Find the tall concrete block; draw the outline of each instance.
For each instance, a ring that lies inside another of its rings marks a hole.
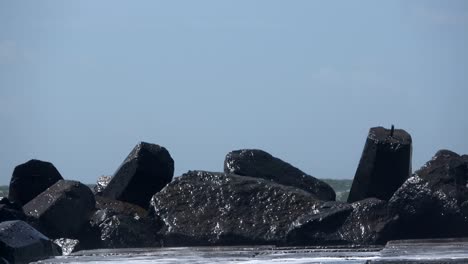
[[[392,125],[392,129],[386,129],[382,127],[375,127],[370,129],[360,161],[353,182],[347,202],[353,202],[372,197],[388,201],[393,194],[405,181],[411,175],[412,169],[411,165],[412,149],[412,140],[410,134],[401,129],[395,129]]]

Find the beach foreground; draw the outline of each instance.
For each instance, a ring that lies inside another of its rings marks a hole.
[[[295,263],[349,263],[353,264],[368,263],[382,264],[389,263],[468,263],[468,239],[438,239],[436,240],[409,240],[391,241],[384,247],[348,248],[344,247],[332,248],[308,247],[277,247],[265,246],[243,247],[239,246],[233,247],[189,247],[167,248],[106,249],[83,251],[76,252],[69,256],[62,256],[40,261],[36,263],[130,263],[238,263]]]

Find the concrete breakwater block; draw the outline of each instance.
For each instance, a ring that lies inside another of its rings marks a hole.
[[[449,150],[439,150],[435,155],[418,170],[415,173],[415,174],[428,181],[430,188],[440,190],[450,197],[456,199],[460,204],[468,200],[468,158],[461,156],[454,152]]]
[[[41,231],[50,237],[55,238],[67,237],[72,238],[78,236],[81,229],[95,209],[95,199],[91,190],[85,185],[79,182],[75,181],[60,180],[55,184],[39,195],[24,206],[23,209],[26,215],[38,220],[41,227]]]
[[[104,189],[101,195],[108,198],[135,204],[144,208],[148,207],[152,196],[166,186],[172,180],[174,171],[174,162],[167,149],[159,145],[141,142],[133,149],[118,169],[110,181]]]
[[[23,206],[45,190],[63,178],[56,168],[52,163],[33,159],[26,162],[15,167],[9,186],[9,199],[13,202],[17,203]]]
[[[0,257],[11,263],[28,263],[32,261],[48,258],[46,257],[61,255],[59,247],[41,233],[29,225],[25,222],[18,220],[13,221],[0,222]]]
[[[203,171],[190,171],[175,179],[160,192],[154,195],[151,202],[150,214],[157,216],[165,224],[160,232],[165,246],[197,246],[220,245],[248,245],[277,244],[283,241],[291,223],[306,212],[313,211],[320,211],[319,206],[324,202],[319,200],[313,195],[300,189],[275,183],[271,181],[252,177]]]
[[[375,127],[370,129],[360,161],[353,182],[347,202],[353,202],[372,197],[388,201],[393,194],[411,174],[412,140],[410,134],[401,129],[394,129],[392,125],[392,129],[386,129],[382,127]]]
[[[244,176],[256,177],[271,181],[288,186],[293,186],[308,192],[316,196],[318,199],[328,201],[334,201],[336,197],[335,191],[326,183],[314,177],[307,174],[288,163],[264,151],[256,149],[244,149],[240,150],[232,151],[226,155],[224,166],[224,172]]]

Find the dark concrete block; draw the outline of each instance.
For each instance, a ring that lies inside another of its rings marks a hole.
[[[386,129],[382,127],[375,127],[370,129],[362,155],[353,182],[347,202],[353,202],[372,197],[388,201],[393,194],[411,174],[412,141],[411,137],[406,131],[399,129]]]
[[[174,162],[168,151],[165,148],[158,145],[141,142],[135,147],[124,161],[103,191],[101,196],[131,203],[147,208],[152,196],[166,186],[172,179],[174,171]]]
[[[294,187],[282,185],[263,179],[237,175],[202,171],[191,171],[177,178],[159,193],[155,194],[151,202],[150,214],[154,216],[156,222],[162,221],[164,225],[160,232],[165,246],[176,246],[225,245],[253,245],[282,243],[291,223],[300,216],[316,209],[323,203],[310,193]]]
[[[314,195],[319,199],[327,201],[331,200],[334,201],[336,197],[334,190],[326,183],[303,172],[297,168],[282,160],[271,155],[265,151],[254,149],[246,149],[229,152],[226,156],[224,164],[224,172],[244,176],[256,177],[273,181],[277,183],[298,188],[306,191]]]
[[[398,217],[398,226],[395,233],[395,239],[441,238],[448,237],[462,237],[468,235],[468,224],[464,218],[459,206],[457,200],[447,195],[442,190],[435,190],[431,189],[429,182],[416,175],[414,175],[407,180],[395,193],[389,201],[388,205],[390,213]]]
[[[287,236],[288,244],[292,245],[368,245],[383,244],[389,240],[395,230],[395,223],[397,219],[392,215],[388,213],[387,206],[387,202],[373,198],[369,198],[352,204],[340,203],[331,204],[329,208],[323,205],[317,210],[298,218],[291,226]]]
[[[129,212],[119,212],[112,209],[101,209],[96,212],[91,219],[91,226],[98,230],[99,238],[99,248],[131,248],[154,247],[161,247],[157,234],[158,231],[161,226],[155,221],[147,216],[142,216],[136,212],[132,214]]]
[[[286,239],[288,245],[330,245],[347,244],[351,241],[345,241],[342,235],[338,234],[337,232],[341,227],[349,216],[353,210],[353,208],[350,204],[337,202],[329,202],[328,204],[322,205],[315,210],[306,213],[295,220],[289,228]]]
[[[344,239],[352,244],[371,245],[377,244],[382,245],[394,237],[398,224],[399,218],[393,214],[390,213],[388,209],[388,202],[374,198],[366,198],[368,199],[361,200],[352,204],[353,211],[340,228],[338,232]]]
[[[459,204],[460,204],[468,200],[468,160],[454,152],[447,150],[439,150],[429,161],[414,173],[428,182],[430,189],[437,190],[443,191],[447,195],[457,200]]]
[[[76,181],[71,181],[61,180],[39,195],[24,206],[23,209],[26,214],[38,220],[42,232],[52,238],[64,238],[62,237],[73,238],[78,236],[82,227],[87,221],[95,209],[95,199],[91,190],[85,185]]]
[[[0,256],[4,258],[11,263],[27,263],[54,256],[61,255],[60,249],[50,240],[41,233],[23,221],[16,220],[14,221],[7,221],[0,223]]]
[[[14,170],[9,187],[9,199],[23,206],[45,190],[63,178],[52,163],[33,159],[23,164],[17,166]]]

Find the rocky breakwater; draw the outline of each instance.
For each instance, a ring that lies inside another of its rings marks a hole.
[[[153,197],[151,204],[151,213],[157,221],[162,221],[162,228],[158,233],[165,246],[245,245],[321,245],[366,244],[385,243],[391,235],[392,227],[395,219],[387,213],[387,206],[386,202],[373,198],[351,204],[341,202],[320,200],[312,194],[296,187],[282,185],[265,179],[231,174],[202,171],[191,171],[176,179]]]
[[[166,148],[154,144],[140,143],[133,149],[112,177],[100,178],[94,193],[86,186],[76,181],[64,180],[50,181],[48,176],[33,179],[29,176],[45,170],[34,166],[26,174],[14,173],[15,182],[23,182],[26,190],[31,181],[44,181],[41,186],[48,186],[22,205],[16,195],[13,201],[6,199],[0,200],[0,219],[2,223],[13,220],[20,220],[36,233],[37,241],[51,243],[52,239],[68,253],[81,249],[136,247],[234,245],[316,245],[320,246],[341,245],[382,245],[393,239],[410,239],[456,237],[468,236],[468,158],[446,150],[439,151],[424,167],[411,174],[411,136],[403,130],[372,128],[369,133],[355,177],[349,202],[336,202],[334,190],[324,182],[305,173],[292,165],[261,150],[246,149],[229,152],[226,156],[223,172],[191,171],[173,179],[174,162]],[[58,252],[35,247],[36,260]],[[2,246],[2,257],[7,255],[11,263],[13,247]],[[12,245],[1,235],[8,229],[0,229],[0,245]],[[16,193],[25,193],[22,185],[15,184]],[[50,163],[39,163],[50,168]]]
[[[174,161],[166,148],[155,144],[139,142],[125,159],[112,177],[99,177],[96,191],[97,210],[90,219],[90,225],[95,237],[95,243],[91,243],[87,248],[149,247],[161,246],[157,232],[160,227],[159,223],[148,216],[148,209],[152,196],[166,186],[173,179]]]
[[[167,150],[161,146],[142,142],[134,148],[112,178],[100,179],[101,185],[99,191],[94,194],[88,186],[76,181],[64,180],[52,163],[32,160],[16,167],[11,180],[10,190],[11,200],[3,197],[0,203],[0,222],[8,226],[0,228],[0,253],[4,260],[13,263],[26,263],[50,256],[57,255],[59,251],[50,249],[62,247],[64,255],[80,249],[158,246],[157,232],[160,228],[153,219],[148,216],[147,210],[151,197],[172,180],[174,164]],[[12,229],[27,230],[24,236],[17,236],[11,241]],[[19,224],[12,225],[9,221],[22,220]]]
[[[306,174],[289,164],[261,150],[238,150],[227,154],[224,165],[225,173],[218,173],[202,171],[191,171],[174,180],[160,192],[154,195],[151,204],[151,213],[157,221],[162,222],[162,229],[157,233],[166,246],[209,245],[271,244],[278,245],[313,245],[382,244],[392,238],[398,217],[389,213],[387,201],[371,198],[351,203],[333,201],[335,194],[327,184]]]
[[[378,128],[371,128],[354,180],[350,195],[350,202],[339,206],[333,204],[326,210],[317,214],[313,211],[306,213],[295,221],[291,226],[287,241],[293,245],[326,244],[383,244],[390,240],[399,239],[410,239],[464,237],[468,236],[467,192],[468,188],[468,162],[466,155],[462,156],[447,150],[438,151],[435,156],[420,169],[410,176],[411,160],[411,138],[408,133],[402,130]]]

